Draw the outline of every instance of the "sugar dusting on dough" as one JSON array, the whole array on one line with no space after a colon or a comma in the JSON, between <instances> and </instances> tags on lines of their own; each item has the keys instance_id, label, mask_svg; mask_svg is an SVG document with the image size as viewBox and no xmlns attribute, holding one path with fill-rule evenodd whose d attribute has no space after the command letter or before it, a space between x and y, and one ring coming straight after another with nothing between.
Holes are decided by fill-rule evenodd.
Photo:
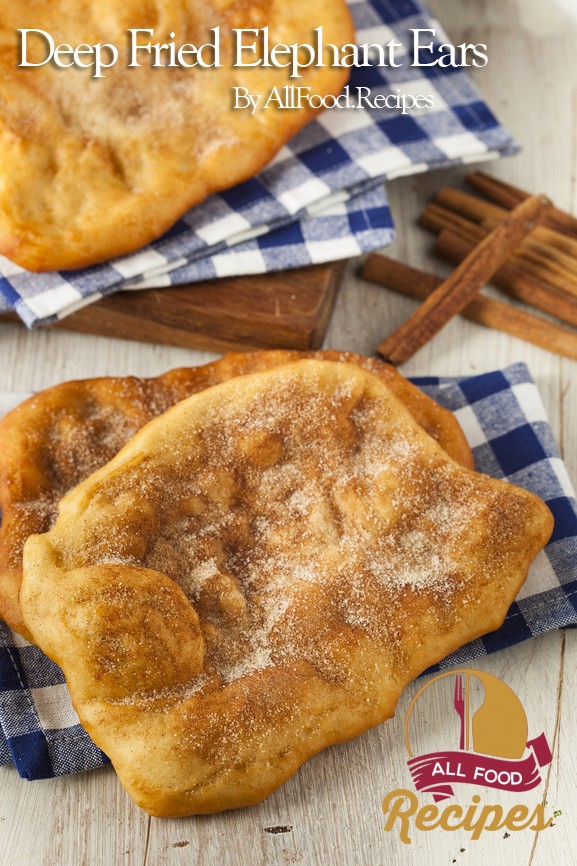
<instances>
[{"instance_id":1,"label":"sugar dusting on dough","mask_svg":"<svg viewBox=\"0 0 577 866\"><path fill-rule=\"evenodd\" d=\"M317 389L284 379L268 383L265 399L235 406L212 406L202 426L163 447L144 465L112 479L96 496L97 507L106 502L116 508L114 523L93 539L86 561L140 565L166 574L180 585L200 617L205 645L205 671L226 684L264 668L304 658L332 677L330 654L323 646L323 633L346 626L380 641L394 641L402 598L416 597L450 611L454 593L467 605L469 576L463 566L471 549L482 546L491 510L491 494L478 498L478 480L452 465L440 449L423 451L420 429L406 417L399 420L388 402L363 390L357 381L344 381L330 389L319 380Z\"/></svg>"},{"instance_id":2,"label":"sugar dusting on dough","mask_svg":"<svg viewBox=\"0 0 577 866\"><path fill-rule=\"evenodd\" d=\"M49 531L55 520L60 498L114 456L143 425L183 398L234 376L272 368L307 357L315 359L353 363L376 375L389 386L408 407L416 419L455 459L468 465L470 457L456 421L451 415L405 381L394 369L381 362L349 353L329 352L300 352L280 350L268 352L235 353L209 365L172 371L155 379L113 378L64 383L35 396L0 421L0 501L4 518L0 528L0 613L12 627L30 639L19 610L18 592L22 569L22 550L28 535ZM294 497L300 496L297 478ZM119 562L128 561L124 553ZM137 561L136 549L131 560Z\"/></svg>"},{"instance_id":3,"label":"sugar dusting on dough","mask_svg":"<svg viewBox=\"0 0 577 866\"><path fill-rule=\"evenodd\" d=\"M34 634L65 671L81 720L97 744L110 756L130 794L154 815L176 816L252 804L266 796L319 749L358 734L391 716L402 689L420 670L498 624L552 526L545 506L529 493L469 471L452 462L377 379L351 366L306 361L256 376L235 379L184 402L140 432L113 461L65 497L52 532L29 541L21 600Z\"/></svg>"},{"instance_id":4,"label":"sugar dusting on dough","mask_svg":"<svg viewBox=\"0 0 577 866\"><path fill-rule=\"evenodd\" d=\"M313 111L306 102L295 109L261 111L254 118L249 111L233 109L234 86L265 94L292 84L289 67L269 63L255 68L235 62L232 28L268 29L271 44L307 43L314 23L323 25L326 42L344 45L354 38L354 30L344 0L310 0L301 8L275 0L145 0L94 0L49 2L0 0L0 133L3 173L0 189L0 250L23 267L37 272L87 267L141 249L167 231L187 210L213 194L255 176L272 159L286 141L311 119ZM21 68L16 29L46 31L57 45L101 47L107 63L111 53L105 46L114 45L119 58L96 78L94 53L69 70L52 63L44 63L46 41L29 33L27 57L38 68ZM205 57L206 69L188 55L174 62L168 51L128 51L129 30L140 30L138 45L202 46L212 37L211 29L219 27L219 57ZM339 94L350 73L346 68L311 63L300 74L313 95Z\"/></svg>"}]
</instances>

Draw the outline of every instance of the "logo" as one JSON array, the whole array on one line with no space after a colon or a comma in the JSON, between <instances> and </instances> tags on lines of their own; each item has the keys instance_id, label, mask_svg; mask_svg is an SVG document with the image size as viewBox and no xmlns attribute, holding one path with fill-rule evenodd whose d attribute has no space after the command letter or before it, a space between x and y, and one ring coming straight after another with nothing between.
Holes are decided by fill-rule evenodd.
<instances>
[{"instance_id":1,"label":"logo","mask_svg":"<svg viewBox=\"0 0 577 866\"><path fill-rule=\"evenodd\" d=\"M535 789L542 781L541 770L552 762L552 754L544 732L529 738L527 717L521 701L512 689L498 678L484 671L460 670L441 674L422 687L409 706L404 725L405 743L409 756L407 762L417 794L432 796L434 803L440 803L454 797L456 784L525 793ZM476 792L467 806L452 804L443 808L429 804L420 807L417 795L408 789L399 789L387 795L383 803L387 832L398 827L402 841L410 843L410 819L414 818L416 829L427 830L439 827L448 830L466 829L475 840L486 830L546 829L554 819L545 817L544 804L539 804L532 812L523 804L514 806L507 812L499 805L481 805L481 797ZM416 724L420 717L430 722L427 705L432 706L431 698L436 699L434 706L438 712L439 696L445 705L443 716L443 748L419 755Z\"/></svg>"},{"instance_id":2,"label":"logo","mask_svg":"<svg viewBox=\"0 0 577 866\"><path fill-rule=\"evenodd\" d=\"M431 793L435 802L454 796L453 783L464 783L512 791L529 791L541 783L540 768L548 765L553 759L544 733L528 741L528 722L522 703L512 689L495 676L482 671L460 671L438 676L419 691L410 705L405 722L405 742L410 757L408 763L417 791ZM445 677L454 677L453 709L459 719L459 748L414 756L409 738L409 724L412 713L423 692ZM480 707L473 712L471 708L472 679L479 680L484 690L484 698Z\"/></svg>"}]
</instances>

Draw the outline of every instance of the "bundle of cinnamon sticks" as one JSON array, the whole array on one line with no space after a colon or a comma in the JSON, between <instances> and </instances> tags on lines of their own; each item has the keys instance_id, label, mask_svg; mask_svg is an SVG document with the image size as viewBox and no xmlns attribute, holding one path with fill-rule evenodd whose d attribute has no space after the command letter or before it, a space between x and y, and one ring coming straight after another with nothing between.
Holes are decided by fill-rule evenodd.
<instances>
[{"instance_id":1,"label":"bundle of cinnamon sticks","mask_svg":"<svg viewBox=\"0 0 577 866\"><path fill-rule=\"evenodd\" d=\"M523 339L561 355L577 360L577 332L564 325L577 326L577 218L558 209L543 196L535 196L481 173L467 175L467 183L485 199L448 187L441 189L420 217L419 224L437 234L434 253L458 266L446 281L377 254L368 257L361 274L364 278L423 301L415 313L376 349L391 363L400 364L407 360L454 316L458 314ZM556 324L508 303L478 294L489 281L509 296L554 316L564 324Z\"/></svg>"}]
</instances>

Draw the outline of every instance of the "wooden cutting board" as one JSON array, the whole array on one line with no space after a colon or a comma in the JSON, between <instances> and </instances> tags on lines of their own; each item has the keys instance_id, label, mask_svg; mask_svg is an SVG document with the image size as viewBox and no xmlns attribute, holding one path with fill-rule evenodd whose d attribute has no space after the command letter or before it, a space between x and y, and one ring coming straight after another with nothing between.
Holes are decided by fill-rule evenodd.
<instances>
[{"instance_id":1,"label":"wooden cutting board","mask_svg":"<svg viewBox=\"0 0 577 866\"><path fill-rule=\"evenodd\" d=\"M239 348L318 348L322 343L333 307L344 266L343 261L272 274L221 279L183 286L123 292L100 300L47 327L140 341L216 351ZM19 321L13 313L0 318Z\"/></svg>"}]
</instances>

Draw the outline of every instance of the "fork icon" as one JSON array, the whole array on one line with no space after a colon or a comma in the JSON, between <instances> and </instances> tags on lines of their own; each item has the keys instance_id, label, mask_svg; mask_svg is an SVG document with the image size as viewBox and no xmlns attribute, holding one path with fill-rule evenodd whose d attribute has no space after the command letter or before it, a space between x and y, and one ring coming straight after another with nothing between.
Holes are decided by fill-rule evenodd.
<instances>
[{"instance_id":1,"label":"fork icon","mask_svg":"<svg viewBox=\"0 0 577 866\"><path fill-rule=\"evenodd\" d=\"M461 723L460 734L460 741L459 748L463 751L466 747L465 742L466 720L467 716L463 686L463 679L461 674L457 674L455 683L454 698L454 707L460 718Z\"/></svg>"}]
</instances>

